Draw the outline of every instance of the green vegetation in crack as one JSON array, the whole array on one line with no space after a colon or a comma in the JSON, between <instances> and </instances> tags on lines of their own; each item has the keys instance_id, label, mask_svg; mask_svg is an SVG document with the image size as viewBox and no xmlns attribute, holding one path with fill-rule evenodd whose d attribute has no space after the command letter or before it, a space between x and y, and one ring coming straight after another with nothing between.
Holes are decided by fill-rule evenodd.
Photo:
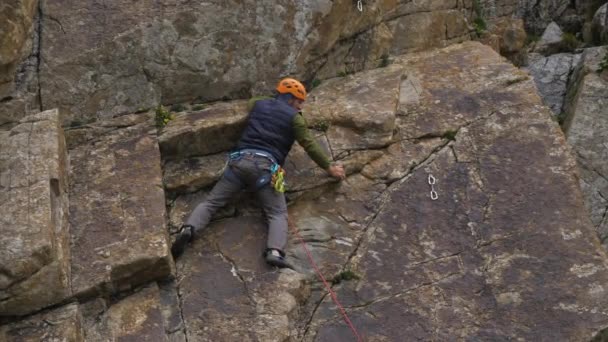
<instances>
[{"instance_id":1,"label":"green vegetation in crack","mask_svg":"<svg viewBox=\"0 0 608 342\"><path fill-rule=\"evenodd\" d=\"M335 285L339 284L343 281L357 280L361 279L361 276L352 270L348 269L345 269L339 273L334 276L331 281L333 285Z\"/></svg>"},{"instance_id":2,"label":"green vegetation in crack","mask_svg":"<svg viewBox=\"0 0 608 342\"><path fill-rule=\"evenodd\" d=\"M529 46L538 42L541 38L542 37L538 35L533 33L527 33L526 42L525 41L525 46Z\"/></svg>"},{"instance_id":3,"label":"green vegetation in crack","mask_svg":"<svg viewBox=\"0 0 608 342\"><path fill-rule=\"evenodd\" d=\"M142 107L138 108L135 112L135 114L138 114L147 112L152 108L147 108Z\"/></svg>"},{"instance_id":4,"label":"green vegetation in crack","mask_svg":"<svg viewBox=\"0 0 608 342\"><path fill-rule=\"evenodd\" d=\"M327 132L330 126L330 123L326 120L322 120L313 124L311 128L319 131L326 132Z\"/></svg>"},{"instance_id":5,"label":"green vegetation in crack","mask_svg":"<svg viewBox=\"0 0 608 342\"><path fill-rule=\"evenodd\" d=\"M338 78L339 77L343 77L347 76L351 74L354 74L354 71L345 69L342 70L337 73Z\"/></svg>"},{"instance_id":6,"label":"green vegetation in crack","mask_svg":"<svg viewBox=\"0 0 608 342\"><path fill-rule=\"evenodd\" d=\"M605 49L605 50L603 59L600 61L598 70L597 71L598 73L602 73L603 71L608 70L608 48Z\"/></svg>"},{"instance_id":7,"label":"green vegetation in crack","mask_svg":"<svg viewBox=\"0 0 608 342\"><path fill-rule=\"evenodd\" d=\"M454 141L456 140L456 136L458 132L459 131L451 130L447 130L442 136L442 138L452 141Z\"/></svg>"},{"instance_id":8,"label":"green vegetation in crack","mask_svg":"<svg viewBox=\"0 0 608 342\"><path fill-rule=\"evenodd\" d=\"M389 56L388 54L384 54L380 57L380 61L378 67L382 68L387 67L390 63Z\"/></svg>"},{"instance_id":9,"label":"green vegetation in crack","mask_svg":"<svg viewBox=\"0 0 608 342\"><path fill-rule=\"evenodd\" d=\"M562 38L560 50L562 52L572 52L580 46L580 42L576 37L575 35L571 33L566 32L562 34Z\"/></svg>"},{"instance_id":10,"label":"green vegetation in crack","mask_svg":"<svg viewBox=\"0 0 608 342\"><path fill-rule=\"evenodd\" d=\"M94 122L95 120L95 118L75 118L77 119L73 119L68 125L69 128L76 128L90 124Z\"/></svg>"},{"instance_id":11,"label":"green vegetation in crack","mask_svg":"<svg viewBox=\"0 0 608 342\"><path fill-rule=\"evenodd\" d=\"M608 328L601 330L600 332L596 334L590 342L604 342L608 341Z\"/></svg>"},{"instance_id":12,"label":"green vegetation in crack","mask_svg":"<svg viewBox=\"0 0 608 342\"><path fill-rule=\"evenodd\" d=\"M206 106L203 104L197 104L192 107L193 112L194 111L199 111L205 108Z\"/></svg>"},{"instance_id":13,"label":"green vegetation in crack","mask_svg":"<svg viewBox=\"0 0 608 342\"><path fill-rule=\"evenodd\" d=\"M320 79L315 79L317 78L313 79L312 84L311 82L312 89L313 89L319 86L322 82Z\"/></svg>"},{"instance_id":14,"label":"green vegetation in crack","mask_svg":"<svg viewBox=\"0 0 608 342\"><path fill-rule=\"evenodd\" d=\"M170 108L171 111L177 113L185 111L187 108L182 104L173 104Z\"/></svg>"},{"instance_id":15,"label":"green vegetation in crack","mask_svg":"<svg viewBox=\"0 0 608 342\"><path fill-rule=\"evenodd\" d=\"M510 79L509 79L505 82L505 86L508 86L506 87L522 82L526 81L530 78L527 76L521 76Z\"/></svg>"},{"instance_id":16,"label":"green vegetation in crack","mask_svg":"<svg viewBox=\"0 0 608 342\"><path fill-rule=\"evenodd\" d=\"M483 11L481 6L479 2L479 0L474 0L473 3L473 9L475 13L475 17L473 20L473 27L478 37L481 37L483 34L487 29L487 24L484 18Z\"/></svg>"},{"instance_id":17,"label":"green vegetation in crack","mask_svg":"<svg viewBox=\"0 0 608 342\"><path fill-rule=\"evenodd\" d=\"M167 125L169 121L173 119L174 117L167 109L167 108L162 105L160 105L156 108L155 115L155 121L156 127L160 129L161 128Z\"/></svg>"}]
</instances>

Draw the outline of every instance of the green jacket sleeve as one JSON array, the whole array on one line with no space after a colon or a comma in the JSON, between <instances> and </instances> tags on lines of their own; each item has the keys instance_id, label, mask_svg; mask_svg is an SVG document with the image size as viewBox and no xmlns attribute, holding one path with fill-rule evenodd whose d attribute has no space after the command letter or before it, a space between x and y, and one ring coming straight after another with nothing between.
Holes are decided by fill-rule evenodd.
<instances>
[{"instance_id":1,"label":"green jacket sleeve","mask_svg":"<svg viewBox=\"0 0 608 342\"><path fill-rule=\"evenodd\" d=\"M300 113L294 116L293 122L293 126L295 137L297 141L305 150L311 159L320 167L325 170L330 167L330 160L321 147L314 138L308 129L307 124L304 118Z\"/></svg>"}]
</instances>

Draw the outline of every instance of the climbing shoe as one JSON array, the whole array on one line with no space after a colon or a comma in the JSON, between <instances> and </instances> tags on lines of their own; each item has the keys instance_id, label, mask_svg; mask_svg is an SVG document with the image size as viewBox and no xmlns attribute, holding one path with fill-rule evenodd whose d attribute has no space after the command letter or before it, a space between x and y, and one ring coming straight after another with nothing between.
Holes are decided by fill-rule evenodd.
<instances>
[{"instance_id":1,"label":"climbing shoe","mask_svg":"<svg viewBox=\"0 0 608 342\"><path fill-rule=\"evenodd\" d=\"M193 237L193 226L189 225L182 225L171 248L171 252L174 258L180 257L183 253L188 243L192 241Z\"/></svg>"},{"instance_id":2,"label":"climbing shoe","mask_svg":"<svg viewBox=\"0 0 608 342\"><path fill-rule=\"evenodd\" d=\"M293 268L285 259L284 255L278 250L274 249L269 249L266 251L266 255L265 257L266 261L269 265L281 268Z\"/></svg>"}]
</instances>

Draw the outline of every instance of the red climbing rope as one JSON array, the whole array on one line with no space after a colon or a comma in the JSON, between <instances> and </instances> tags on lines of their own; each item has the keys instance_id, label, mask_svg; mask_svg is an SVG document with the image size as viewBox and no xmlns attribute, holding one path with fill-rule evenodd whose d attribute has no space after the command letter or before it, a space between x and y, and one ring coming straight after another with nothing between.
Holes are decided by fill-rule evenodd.
<instances>
[{"instance_id":1,"label":"red climbing rope","mask_svg":"<svg viewBox=\"0 0 608 342\"><path fill-rule=\"evenodd\" d=\"M308 249L304 240L300 234L297 228L289 218L288 220L288 224L300 241L302 246L304 249L310 262L314 269L326 288L335 304L337 305L341 312L343 316L345 321L350 328L357 339L357 342L361 342L363 341L353 324L349 318L345 310L338 300L336 293L332 289L322 274L314 261L313 257Z\"/></svg>"}]
</instances>

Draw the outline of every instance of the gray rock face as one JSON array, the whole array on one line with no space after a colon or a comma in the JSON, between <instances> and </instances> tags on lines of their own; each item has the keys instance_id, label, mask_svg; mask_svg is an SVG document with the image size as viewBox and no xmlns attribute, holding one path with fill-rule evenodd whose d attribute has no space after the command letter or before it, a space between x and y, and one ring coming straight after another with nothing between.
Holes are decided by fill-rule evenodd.
<instances>
[{"instance_id":1,"label":"gray rock face","mask_svg":"<svg viewBox=\"0 0 608 342\"><path fill-rule=\"evenodd\" d=\"M169 276L164 265L156 267L132 257L133 253L164 262L168 245L147 242L163 235L165 198L159 192L161 159L172 185L167 207L170 224L176 226L204 195L215 171L194 172L203 165L211 170L231 143L197 146L164 150L162 159L147 115L122 116L112 121L69 130L71 171L70 211L73 233L72 265L78 265L73 282L83 298L101 289L122 292L111 299L96 298L79 306L86 341L120 340L219 341L350 341L353 337L311 267L305 247L335 291L356 327L370 340L586 340L608 324L606 284L608 280L606 259L584 207L576 173L576 163L561 131L542 102L529 75L504 60L490 48L474 42L399 57L388 67L325 81L311 93L303 112L327 152L345 164L349 177L341 183L322 178L297 147L288 157L290 233L287 255L295 270L275 270L266 265L262 258L267 232L264 220L250 193L241 194L222 216L197 237L176 264L176 280L150 283L152 269L155 277ZM202 117L188 123L189 112L171 122L162 134L174 133L174 138L211 134L224 124L230 133L241 119L234 111L222 110L206 127ZM429 175L436 177L437 200L430 199ZM117 269L116 249L133 264ZM143 288L121 291L141 281L149 282ZM110 276L96 265L111 266ZM14 337L28 332L10 328ZM234 108L235 102L227 102L224 109ZM184 129L193 126L196 133Z\"/></svg>"},{"instance_id":2,"label":"gray rock face","mask_svg":"<svg viewBox=\"0 0 608 342\"><path fill-rule=\"evenodd\" d=\"M306 298L308 289L302 275L290 270L273 273L260 257L265 245L264 237L266 228L258 216L246 216L227 220L207 228L206 237L197 241L178 263L178 269L182 309L188 340L211 340L284 341L291 336L289 317L295 316L298 305ZM245 325L250 328L242 329Z\"/></svg>"},{"instance_id":3,"label":"gray rock face","mask_svg":"<svg viewBox=\"0 0 608 342\"><path fill-rule=\"evenodd\" d=\"M508 59L515 65L519 66L527 64L528 52L526 47L527 35L524 29L524 20L505 17L493 19L491 24L487 32L480 39L484 44L492 46L495 50Z\"/></svg>"},{"instance_id":4,"label":"gray rock face","mask_svg":"<svg viewBox=\"0 0 608 342\"><path fill-rule=\"evenodd\" d=\"M581 64L577 69L574 76L574 81L569 92L568 106L566 110L566 117L565 128L569 142L576 153L580 172L580 181L585 197L587 207L591 215L591 219L601 239L605 245L608 232L608 168L606 162L608 155L608 111L607 107L608 95L608 82L605 76L599 75L596 71L607 50L606 46L586 49L583 55Z\"/></svg>"},{"instance_id":5,"label":"gray rock face","mask_svg":"<svg viewBox=\"0 0 608 342\"><path fill-rule=\"evenodd\" d=\"M171 320L176 318L164 314L173 305L180 307L177 303L167 301L166 293L160 290L156 283L152 283L131 295L116 302L110 302L102 299L98 299L81 305L81 310L83 314L84 341L96 342L109 341L183 341L182 325L175 326L171 324Z\"/></svg>"},{"instance_id":6,"label":"gray rock face","mask_svg":"<svg viewBox=\"0 0 608 342\"><path fill-rule=\"evenodd\" d=\"M117 301L112 301L99 298L95 300L80 304L76 303L67 305L54 310L39 314L22 321L0 326L0 339L7 342L38 341L100 342L111 341L162 341L185 342L184 327L178 312L174 309L180 307L178 296L173 283L165 282L159 285L153 283Z\"/></svg>"},{"instance_id":7,"label":"gray rock face","mask_svg":"<svg viewBox=\"0 0 608 342\"><path fill-rule=\"evenodd\" d=\"M268 93L280 76L291 74L307 80L322 79L375 67L385 62L390 53L397 54L469 40L468 22L471 6L469 2L455 1L415 1L401 2L376 0L364 2L363 12L358 11L355 3L348 1L308 0L295 3L291 1L215 1L207 3L175 2L170 1L133 3L120 1L101 7L94 0L79 2L62 1L42 2L40 8L41 16L32 35L32 60L22 63L23 75L28 81L19 82L21 89L0 105L0 123L17 121L22 113L32 108L60 108L65 114L65 123L84 122L132 112L162 103L215 100L247 97L251 94ZM37 45L38 30L43 44ZM13 70L6 77L14 78Z\"/></svg>"},{"instance_id":8,"label":"gray rock face","mask_svg":"<svg viewBox=\"0 0 608 342\"><path fill-rule=\"evenodd\" d=\"M479 4L485 17L490 19L497 18L512 17L519 9L521 1L517 0L478 0Z\"/></svg>"},{"instance_id":9,"label":"gray rock face","mask_svg":"<svg viewBox=\"0 0 608 342\"><path fill-rule=\"evenodd\" d=\"M546 55L550 55L559 51L562 41L563 32L557 23L551 22L547 27L544 32L539 42L535 45L534 51Z\"/></svg>"},{"instance_id":10,"label":"gray rock face","mask_svg":"<svg viewBox=\"0 0 608 342\"><path fill-rule=\"evenodd\" d=\"M150 119L142 123L95 135L91 140L82 142L70 151L70 221L72 244L72 287L75 295L82 297L122 291L144 283L170 275L173 263L169 251L165 220L164 194L162 188L160 158L155 129Z\"/></svg>"},{"instance_id":11,"label":"gray rock face","mask_svg":"<svg viewBox=\"0 0 608 342\"><path fill-rule=\"evenodd\" d=\"M568 86L572 73L580 61L580 55L561 53L545 57L539 54L530 54L528 70L534 79L539 92L545 104L551 108L553 114L556 118L563 119L563 108Z\"/></svg>"},{"instance_id":12,"label":"gray rock face","mask_svg":"<svg viewBox=\"0 0 608 342\"><path fill-rule=\"evenodd\" d=\"M24 118L21 123L9 132L3 132L0 136L0 222L2 233L0 237L0 316L21 315L34 311L63 300L71 294L70 284L68 210L67 148L57 109Z\"/></svg>"},{"instance_id":13,"label":"gray rock face","mask_svg":"<svg viewBox=\"0 0 608 342\"><path fill-rule=\"evenodd\" d=\"M578 340L603 327L608 319L599 309L605 305L601 283L608 277L608 273L581 201L581 195L574 174L575 165L559 127L552 121L528 75L503 62L490 48L473 43L397 59L391 67L327 81L313 91L303 112L311 125L328 127L316 136L335 158L342 159L350 170L348 180L339 184L324 180L298 147L289 156L288 184L292 186L290 217L325 276L334 280L334 288L356 326L370 339L404 340L414 336L422 340L460 338L497 340L508 336L537 341L549 331L551 340ZM308 296L297 278L289 289L282 288L283 281L267 269L260 257L265 241L265 228L247 194L235 200L237 210L211 225L178 262L178 276L188 339L301 340L350 340L352 336L319 283L314 281L306 305L299 298ZM297 270L315 280L299 238L292 231L287 254ZM171 217L184 215L205 196L202 192L181 196L171 205ZM390 121L391 130L363 130L349 136L331 134L354 126L363 121L367 127L382 127ZM428 173L437 177L438 202L429 200ZM275 294L276 310L266 306L269 292ZM344 270L351 270L360 277L349 281ZM263 313L280 310L270 322ZM236 328L244 323L255 328L244 332ZM274 284L274 292L260 286L264 283ZM411 324L405 330L401 323L404 316ZM368 140L368 134L391 132ZM544 307L542 317L535 314L538 307ZM526 329L530 321L539 329ZM265 335L272 326L275 335ZM575 322L566 326L555 322ZM301 307L294 312L294 302Z\"/></svg>"},{"instance_id":14,"label":"gray rock face","mask_svg":"<svg viewBox=\"0 0 608 342\"><path fill-rule=\"evenodd\" d=\"M601 309L605 304L600 285L608 276L604 259L592 234L592 228L580 202L581 196L574 174L575 162L557 125L551 121L548 110L542 107L531 80L509 81L520 77L515 69L499 61L489 47L467 44L438 52L412 56L403 61L406 70L416 76L418 92L403 100L400 110L408 114L398 122L413 137L434 136L449 129L457 132L454 142L446 144L382 193L380 203L371 219L354 222L364 225L364 234L357 236L355 226L349 228L345 221L337 228L318 222L306 226L304 217L332 217L330 213L344 206L329 195L316 199L318 211L303 212L296 224L307 229L322 227L333 237L324 246L333 246L322 255L337 255L343 246L337 241L354 241L352 259L346 251L341 269L350 269L360 274L360 280L346 281L335 287L353 322L370 340L451 339L494 340L517 338L524 340L585 340L606 323L595 325L595 318L605 322L608 318ZM319 294L304 341L346 340L352 337L328 297ZM429 199L428 174L436 176L437 202ZM535 308L543 307L542 317L533 315ZM463 63L470 67L465 70L455 67ZM564 320L576 323L565 325L557 323Z\"/></svg>"},{"instance_id":15,"label":"gray rock face","mask_svg":"<svg viewBox=\"0 0 608 342\"><path fill-rule=\"evenodd\" d=\"M247 114L247 101L234 101L213 105L198 112L186 112L177 114L174 120L170 121L162 130L159 140L160 150L165 159L177 159L195 156L203 156L229 150L234 146L246 124Z\"/></svg>"},{"instance_id":16,"label":"gray rock face","mask_svg":"<svg viewBox=\"0 0 608 342\"><path fill-rule=\"evenodd\" d=\"M597 44L604 43L608 43L608 3L600 7L595 14L592 21L592 27L593 41Z\"/></svg>"},{"instance_id":17,"label":"gray rock face","mask_svg":"<svg viewBox=\"0 0 608 342\"><path fill-rule=\"evenodd\" d=\"M530 0L521 2L518 15L524 18L526 23L526 30L537 35L542 34L551 22L559 18L566 10L569 6L571 2L570 0Z\"/></svg>"}]
</instances>

